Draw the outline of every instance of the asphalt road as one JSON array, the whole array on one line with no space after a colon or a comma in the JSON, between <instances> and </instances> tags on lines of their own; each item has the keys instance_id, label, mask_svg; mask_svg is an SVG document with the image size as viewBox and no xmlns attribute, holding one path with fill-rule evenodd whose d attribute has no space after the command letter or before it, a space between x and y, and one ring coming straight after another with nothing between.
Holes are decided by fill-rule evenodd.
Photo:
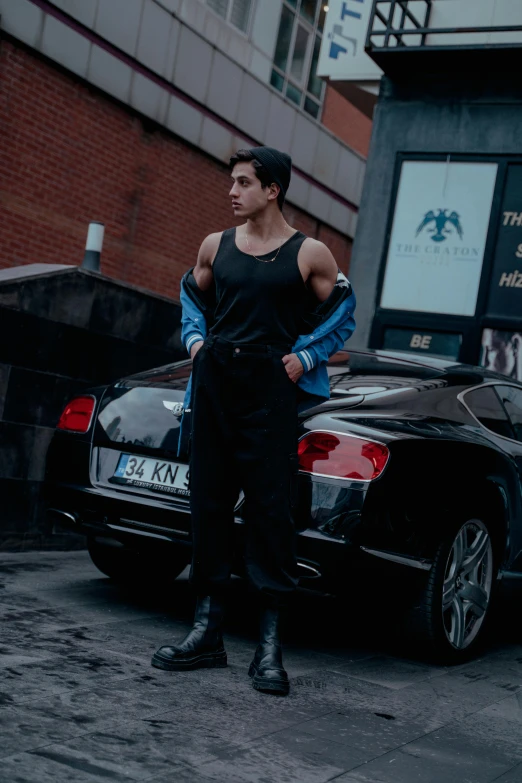
<instances>
[{"instance_id":1,"label":"asphalt road","mask_svg":"<svg viewBox=\"0 0 522 783\"><path fill-rule=\"evenodd\" d=\"M159 599L157 587L147 590L137 575L133 587L120 588L98 573L85 553L44 553L0 554L0 783L38 783L146 781L158 783L244 783L317 783L334 780L338 783L461 783L522 783L522 600L510 599L496 622L488 647L480 659L448 670L409 656L384 634L378 593L362 610L358 595L352 603L304 593L297 596L287 628L285 661L291 680L291 695L285 699L254 692L246 671L256 643L256 623L243 582L236 580L231 591L225 641L229 657L229 668L188 673L165 673L149 667L151 654L159 645L183 636L190 624L193 602L186 579L182 577Z\"/></svg>"}]
</instances>

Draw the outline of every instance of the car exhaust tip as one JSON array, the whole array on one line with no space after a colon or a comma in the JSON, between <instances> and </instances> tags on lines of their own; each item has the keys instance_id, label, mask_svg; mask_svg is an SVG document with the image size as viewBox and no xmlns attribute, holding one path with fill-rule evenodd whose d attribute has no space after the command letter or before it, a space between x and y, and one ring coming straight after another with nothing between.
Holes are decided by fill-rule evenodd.
<instances>
[{"instance_id":1,"label":"car exhaust tip","mask_svg":"<svg viewBox=\"0 0 522 783\"><path fill-rule=\"evenodd\" d=\"M321 574L319 570L315 567L309 564L298 562L297 565L299 578L314 579L320 578Z\"/></svg>"},{"instance_id":2,"label":"car exhaust tip","mask_svg":"<svg viewBox=\"0 0 522 783\"><path fill-rule=\"evenodd\" d=\"M60 509L52 508L48 508L46 511L46 515L52 520L56 522L60 522L68 524L78 525L79 521L78 517L75 513L71 512L67 512Z\"/></svg>"}]
</instances>

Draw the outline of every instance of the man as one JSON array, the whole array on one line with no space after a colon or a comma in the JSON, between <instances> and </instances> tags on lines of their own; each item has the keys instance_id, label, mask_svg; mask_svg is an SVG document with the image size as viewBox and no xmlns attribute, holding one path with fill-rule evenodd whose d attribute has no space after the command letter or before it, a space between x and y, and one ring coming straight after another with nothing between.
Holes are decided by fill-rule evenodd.
<instances>
[{"instance_id":1,"label":"man","mask_svg":"<svg viewBox=\"0 0 522 783\"><path fill-rule=\"evenodd\" d=\"M481 364L486 368L518 380L522 380L522 335L517 332L500 331L493 329L484 329L482 337L482 355Z\"/></svg>"},{"instance_id":2,"label":"man","mask_svg":"<svg viewBox=\"0 0 522 783\"><path fill-rule=\"evenodd\" d=\"M283 666L280 639L280 609L297 586L292 513L297 479L297 411L302 398L323 399L329 396L325 363L353 331L354 298L348 281L340 273L327 246L288 226L281 212L291 176L291 157L270 147L240 150L231 160L233 182L230 194L234 216L242 221L238 227L208 236L201 245L196 266L182 280L183 339L193 361L190 396L192 416L190 481L193 546L191 581L198 595L194 627L180 644L160 648L153 656L152 665L173 671L226 665L227 660L222 638L223 593L231 574L234 510L240 490L244 491L245 561L247 575L259 598L261 610L260 641L249 671L255 689L287 695L290 683Z\"/></svg>"}]
</instances>

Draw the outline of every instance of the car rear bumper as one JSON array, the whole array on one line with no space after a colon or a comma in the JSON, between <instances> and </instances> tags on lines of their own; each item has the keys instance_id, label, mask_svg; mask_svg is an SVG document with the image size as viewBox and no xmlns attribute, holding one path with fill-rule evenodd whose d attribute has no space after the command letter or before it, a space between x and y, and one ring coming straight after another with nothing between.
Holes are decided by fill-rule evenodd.
<instances>
[{"instance_id":1,"label":"car rear bumper","mask_svg":"<svg viewBox=\"0 0 522 783\"><path fill-rule=\"evenodd\" d=\"M363 576L367 580L370 571L392 571L430 570L432 561L402 553L400 546L395 552L380 548L378 539L364 522L363 511L367 490L361 483L319 479L301 474L296 513L296 551L300 584L321 591L336 592L348 583L355 582ZM45 488L48 519L60 529L65 528L82 535L119 541L130 548L142 549L171 544L191 547L190 506L188 500L158 495L153 497L103 487L84 486L48 481ZM235 519L234 534L237 557L234 572L241 575L245 525L239 514Z\"/></svg>"},{"instance_id":2,"label":"car rear bumper","mask_svg":"<svg viewBox=\"0 0 522 783\"><path fill-rule=\"evenodd\" d=\"M122 538L124 534L181 542L190 542L190 510L187 501L168 502L160 498L150 499L92 487L73 486L68 484L53 483L46 485L45 495L47 516L52 521L58 522L61 526L84 535L109 534L116 538Z\"/></svg>"},{"instance_id":3,"label":"car rear bumper","mask_svg":"<svg viewBox=\"0 0 522 783\"><path fill-rule=\"evenodd\" d=\"M45 494L48 520L55 526L67 529L82 535L118 540L131 547L153 546L168 542L191 547L190 507L188 501L159 497L151 498L104 488L85 487L63 483L47 482ZM297 513L298 525L296 549L301 585L324 591L336 590L337 583L345 581L349 570L357 570L357 562L361 557L361 550L353 541L350 532L359 527L365 492L350 492L349 513L337 516L331 524L324 524L324 515L318 507L311 518L309 504L306 513ZM243 549L244 521L236 515L235 536L235 549L239 554ZM302 500L310 501L310 494L303 490L300 494ZM311 490L311 483L307 476L305 482ZM240 562L236 573L241 571Z\"/></svg>"}]
</instances>

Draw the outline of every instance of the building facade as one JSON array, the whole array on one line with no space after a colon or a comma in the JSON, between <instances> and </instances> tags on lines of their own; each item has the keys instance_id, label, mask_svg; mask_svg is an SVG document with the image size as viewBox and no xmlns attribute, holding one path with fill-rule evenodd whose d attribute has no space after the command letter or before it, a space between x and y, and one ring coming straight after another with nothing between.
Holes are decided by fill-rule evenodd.
<instances>
[{"instance_id":1,"label":"building facade","mask_svg":"<svg viewBox=\"0 0 522 783\"><path fill-rule=\"evenodd\" d=\"M413 352L484 365L522 381L522 89L519 63L522 50L522 4L508 0L422 0L397 3L374 0L369 10L365 53L383 74L377 105L358 229L350 274L358 295L358 327L353 342L359 346ZM354 0L345 0L344 7L354 7Z\"/></svg>"},{"instance_id":2,"label":"building facade","mask_svg":"<svg viewBox=\"0 0 522 783\"><path fill-rule=\"evenodd\" d=\"M182 273L193 264L203 236L233 223L228 200L229 179L228 160L236 149L264 143L290 152L295 168L285 213L290 223L329 245L343 271L348 270L364 176L371 121L317 76L317 63L324 30L325 6L318 0L0 0L0 123L3 141L0 151L2 171L0 241L0 269L34 262L81 263L88 223L96 219L106 225L101 271L119 280L176 298Z\"/></svg>"}]
</instances>

